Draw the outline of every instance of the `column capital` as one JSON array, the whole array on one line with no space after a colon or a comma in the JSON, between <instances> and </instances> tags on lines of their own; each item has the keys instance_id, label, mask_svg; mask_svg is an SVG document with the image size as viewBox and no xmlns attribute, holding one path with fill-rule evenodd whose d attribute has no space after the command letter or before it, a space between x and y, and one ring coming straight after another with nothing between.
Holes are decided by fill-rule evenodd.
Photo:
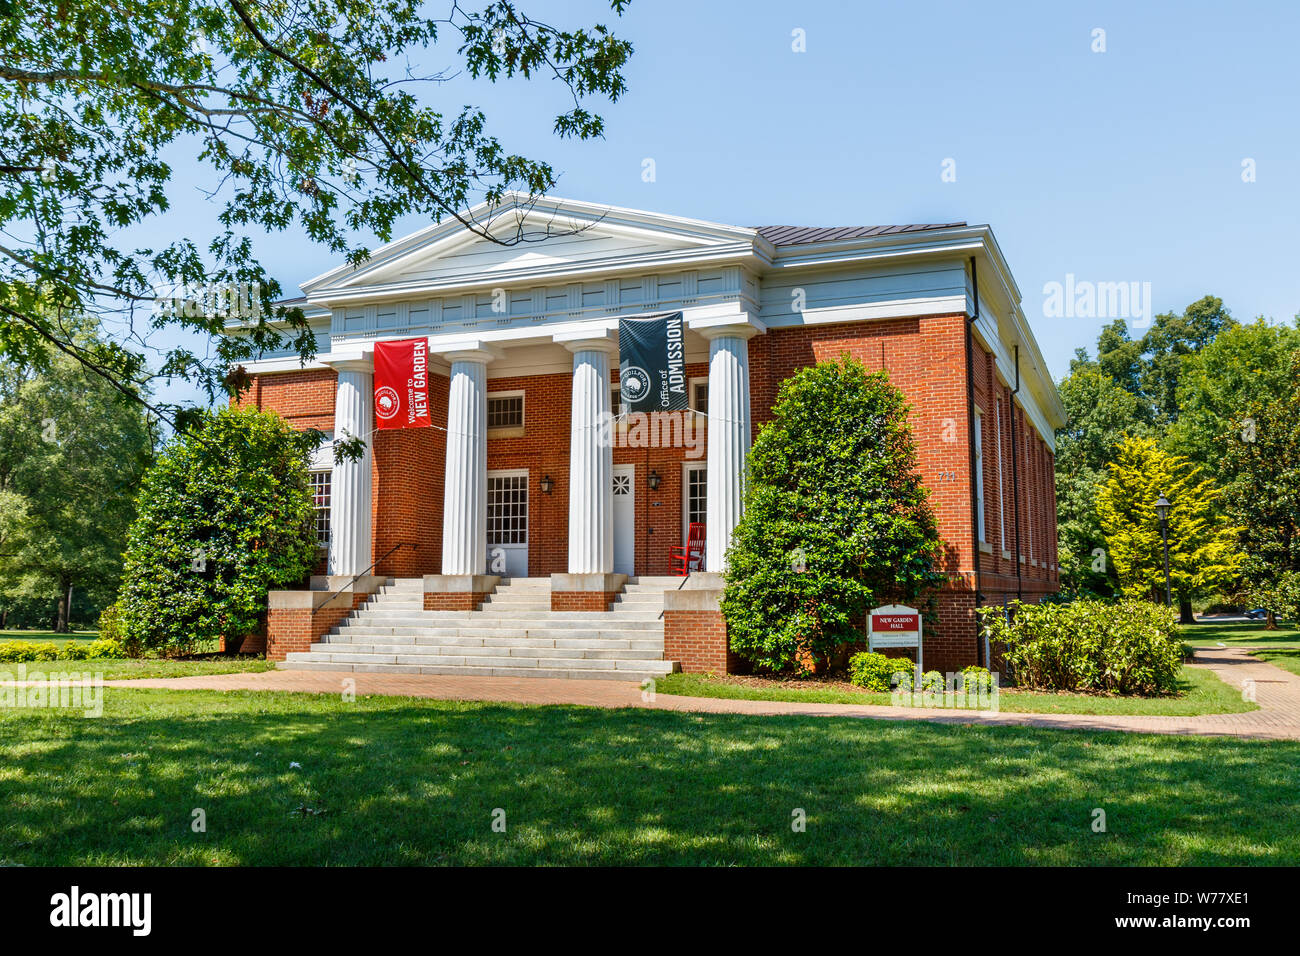
<instances>
[{"instance_id":1,"label":"column capital","mask_svg":"<svg viewBox=\"0 0 1300 956\"><path fill-rule=\"evenodd\" d=\"M320 357L322 363L340 372L358 372L369 373L373 372L373 352L369 350L361 350L346 352L332 352Z\"/></svg>"},{"instance_id":2,"label":"column capital","mask_svg":"<svg viewBox=\"0 0 1300 956\"><path fill-rule=\"evenodd\" d=\"M595 329L587 331L559 333L553 336L553 341L563 346L571 352L576 353L582 351L598 351L612 354L618 350L618 334L616 329Z\"/></svg>"},{"instance_id":3,"label":"column capital","mask_svg":"<svg viewBox=\"0 0 1300 956\"><path fill-rule=\"evenodd\" d=\"M690 329L710 341L721 338L738 338L746 341L753 337L766 332L766 326L760 321L756 319L738 320L734 317L703 320L697 324L691 324Z\"/></svg>"},{"instance_id":4,"label":"column capital","mask_svg":"<svg viewBox=\"0 0 1300 956\"><path fill-rule=\"evenodd\" d=\"M486 365L493 361L502 359L504 353L500 347L481 340L474 340L440 348L430 348L433 352L449 363L460 362L473 362Z\"/></svg>"}]
</instances>

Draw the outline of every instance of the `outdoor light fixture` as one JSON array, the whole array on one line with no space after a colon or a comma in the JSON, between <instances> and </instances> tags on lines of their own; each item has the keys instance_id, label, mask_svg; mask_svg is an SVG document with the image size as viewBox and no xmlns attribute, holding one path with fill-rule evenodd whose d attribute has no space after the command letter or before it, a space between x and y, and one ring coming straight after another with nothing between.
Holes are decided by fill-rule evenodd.
<instances>
[{"instance_id":1,"label":"outdoor light fixture","mask_svg":"<svg viewBox=\"0 0 1300 956\"><path fill-rule=\"evenodd\" d=\"M1168 515L1172 505L1162 492L1154 506L1159 518L1164 552L1164 571L1166 587L1166 603L1168 607L1172 605L1170 580L1169 559L1168 524Z\"/></svg>"},{"instance_id":2,"label":"outdoor light fixture","mask_svg":"<svg viewBox=\"0 0 1300 956\"><path fill-rule=\"evenodd\" d=\"M661 480L661 478L656 470L652 469L647 477L649 488L653 491L658 490Z\"/></svg>"},{"instance_id":3,"label":"outdoor light fixture","mask_svg":"<svg viewBox=\"0 0 1300 956\"><path fill-rule=\"evenodd\" d=\"M549 475L545 475L539 482L541 490L545 494L550 495L553 488L553 480Z\"/></svg>"}]
</instances>

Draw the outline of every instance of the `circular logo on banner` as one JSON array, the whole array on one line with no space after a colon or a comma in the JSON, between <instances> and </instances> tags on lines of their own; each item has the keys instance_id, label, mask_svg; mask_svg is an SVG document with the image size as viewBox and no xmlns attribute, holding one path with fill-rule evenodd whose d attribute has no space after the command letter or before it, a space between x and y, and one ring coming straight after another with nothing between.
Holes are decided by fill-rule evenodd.
<instances>
[{"instance_id":1,"label":"circular logo on banner","mask_svg":"<svg viewBox=\"0 0 1300 956\"><path fill-rule=\"evenodd\" d=\"M641 401L649 394L651 385L650 378L646 371L638 367L631 366L620 373L620 395L627 403L636 403Z\"/></svg>"},{"instance_id":2,"label":"circular logo on banner","mask_svg":"<svg viewBox=\"0 0 1300 956\"><path fill-rule=\"evenodd\" d=\"M377 390L375 396L375 412L377 417L386 420L393 418L397 413L400 407L400 402L398 394L394 389L388 386L384 386Z\"/></svg>"}]
</instances>

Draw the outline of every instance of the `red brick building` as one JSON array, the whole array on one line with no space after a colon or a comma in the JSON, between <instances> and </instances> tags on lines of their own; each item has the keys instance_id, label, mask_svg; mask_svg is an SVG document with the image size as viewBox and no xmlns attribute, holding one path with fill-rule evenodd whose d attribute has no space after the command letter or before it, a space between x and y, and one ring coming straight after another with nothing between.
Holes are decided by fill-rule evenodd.
<instances>
[{"instance_id":1,"label":"red brick building","mask_svg":"<svg viewBox=\"0 0 1300 956\"><path fill-rule=\"evenodd\" d=\"M597 629L603 621L641 620L662 644L660 658L697 671L726 668L725 628L717 611L718 576L740 509L745 456L784 379L801 367L847 354L889 374L909 399L920 464L944 542L945 588L926 633L926 666L949 670L983 659L972 607L1021 596L1031 601L1058 588L1053 446L1064 412L1023 313L1018 291L989 227L957 224L849 228L735 227L563 200L512 200L500 210L474 209L466 217L508 243L498 245L453 219L382 247L360 268L339 267L302 285L305 311L316 330L319 356L305 369L295 356L270 356L249 365L254 382L243 401L281 413L296 425L367 439L363 461L335 463L326 449L315 464L324 573L311 592L272 594L269 654L298 666L510 672L508 654L439 652L402 656L397 643L371 642L378 656L365 658L362 624L401 618L402 625L380 629L420 646L421 627L490 625L502 642L546 619ZM618 318L674 311L683 313L691 412L619 417ZM433 428L374 431L372 361L375 341L428 337ZM682 543L692 520L706 525L705 571L668 583L670 546ZM329 646L331 633L355 636L349 655ZM344 585L350 595L320 603Z\"/></svg>"}]
</instances>

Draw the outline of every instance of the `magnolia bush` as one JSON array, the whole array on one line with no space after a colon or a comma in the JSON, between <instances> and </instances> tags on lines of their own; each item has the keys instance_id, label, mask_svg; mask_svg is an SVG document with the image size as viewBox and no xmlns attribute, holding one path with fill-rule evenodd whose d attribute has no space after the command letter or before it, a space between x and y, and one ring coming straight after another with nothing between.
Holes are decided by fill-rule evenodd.
<instances>
[{"instance_id":1,"label":"magnolia bush","mask_svg":"<svg viewBox=\"0 0 1300 956\"><path fill-rule=\"evenodd\" d=\"M1183 653L1174 611L1169 607L1139 600L1110 601L1080 600L1069 603L1013 604L1010 621L999 606L979 609L992 644L997 645L1018 686L1031 689L1150 696L1174 694L1178 689Z\"/></svg>"},{"instance_id":2,"label":"magnolia bush","mask_svg":"<svg viewBox=\"0 0 1300 956\"><path fill-rule=\"evenodd\" d=\"M857 361L846 359L803 369L782 384L771 420L759 433L749 458L744 511L729 551L722 609L727 622L731 649L758 670L779 673L808 665L823 670L863 639L866 610L883 603L913 600L941 579L935 568L940 544L927 493L917 472L917 459L903 395L882 372L870 373Z\"/></svg>"},{"instance_id":3,"label":"magnolia bush","mask_svg":"<svg viewBox=\"0 0 1300 956\"><path fill-rule=\"evenodd\" d=\"M269 589L292 586L307 577L318 558L313 503L306 464L320 434L296 432L280 415L233 407L208 415L166 447L144 479L138 502L138 516L130 531L115 624L130 651L187 652L202 644L224 637L231 650L258 627Z\"/></svg>"}]
</instances>

